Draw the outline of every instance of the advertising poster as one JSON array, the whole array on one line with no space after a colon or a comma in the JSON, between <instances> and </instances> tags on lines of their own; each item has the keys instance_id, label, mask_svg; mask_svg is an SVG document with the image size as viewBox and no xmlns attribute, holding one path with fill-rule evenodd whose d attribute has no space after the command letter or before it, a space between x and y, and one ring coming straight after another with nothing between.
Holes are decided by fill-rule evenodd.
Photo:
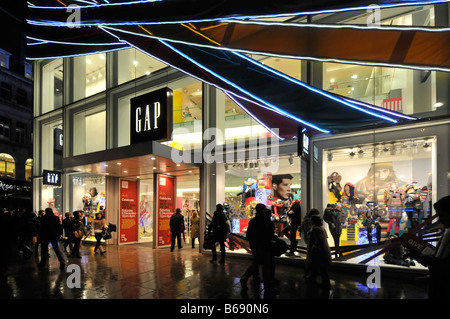
<instances>
[{"instance_id":1,"label":"advertising poster","mask_svg":"<svg viewBox=\"0 0 450 319\"><path fill-rule=\"evenodd\" d=\"M157 175L157 209L158 223L157 228L158 234L157 247L168 245L170 244L170 219L172 215L175 211L176 196L175 187L175 178L173 177L162 175Z\"/></svg>"},{"instance_id":2,"label":"advertising poster","mask_svg":"<svg viewBox=\"0 0 450 319\"><path fill-rule=\"evenodd\" d=\"M138 240L138 185L137 181L120 179L120 238L119 243L137 242Z\"/></svg>"}]
</instances>

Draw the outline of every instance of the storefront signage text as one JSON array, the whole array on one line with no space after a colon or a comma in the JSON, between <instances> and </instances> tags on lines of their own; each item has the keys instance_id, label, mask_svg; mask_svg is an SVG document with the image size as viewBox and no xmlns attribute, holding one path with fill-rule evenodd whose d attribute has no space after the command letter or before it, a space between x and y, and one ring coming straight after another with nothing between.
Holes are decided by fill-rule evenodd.
<instances>
[{"instance_id":1,"label":"storefront signage text","mask_svg":"<svg viewBox=\"0 0 450 319\"><path fill-rule=\"evenodd\" d=\"M44 185L61 186L61 172L53 171L43 170L43 183Z\"/></svg>"},{"instance_id":2,"label":"storefront signage text","mask_svg":"<svg viewBox=\"0 0 450 319\"><path fill-rule=\"evenodd\" d=\"M164 88L131 99L130 116L130 134L131 144L155 140L169 140L172 129L172 122L173 104L172 100L173 92L168 88Z\"/></svg>"}]
</instances>

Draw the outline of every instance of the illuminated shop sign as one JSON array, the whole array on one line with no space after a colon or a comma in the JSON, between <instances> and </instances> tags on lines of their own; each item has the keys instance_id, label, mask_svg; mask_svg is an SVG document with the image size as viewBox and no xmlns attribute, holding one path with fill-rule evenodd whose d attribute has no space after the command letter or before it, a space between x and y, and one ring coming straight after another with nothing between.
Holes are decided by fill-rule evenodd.
<instances>
[{"instance_id":1,"label":"illuminated shop sign","mask_svg":"<svg viewBox=\"0 0 450 319\"><path fill-rule=\"evenodd\" d=\"M0 179L0 197L7 197L24 196L28 196L29 198L31 191L31 183L27 182L11 180L4 179Z\"/></svg>"},{"instance_id":2,"label":"illuminated shop sign","mask_svg":"<svg viewBox=\"0 0 450 319\"><path fill-rule=\"evenodd\" d=\"M298 129L298 151L297 149L298 155L307 160L309 160L310 156L310 133L306 128L299 126Z\"/></svg>"},{"instance_id":3,"label":"illuminated shop sign","mask_svg":"<svg viewBox=\"0 0 450 319\"><path fill-rule=\"evenodd\" d=\"M131 99L130 116L130 143L133 144L147 141L158 140L166 140L170 139L172 128L173 96L173 92L168 88L163 88Z\"/></svg>"},{"instance_id":4,"label":"illuminated shop sign","mask_svg":"<svg viewBox=\"0 0 450 319\"><path fill-rule=\"evenodd\" d=\"M43 170L43 183L44 185L61 186L62 173L57 171L55 171Z\"/></svg>"}]
</instances>

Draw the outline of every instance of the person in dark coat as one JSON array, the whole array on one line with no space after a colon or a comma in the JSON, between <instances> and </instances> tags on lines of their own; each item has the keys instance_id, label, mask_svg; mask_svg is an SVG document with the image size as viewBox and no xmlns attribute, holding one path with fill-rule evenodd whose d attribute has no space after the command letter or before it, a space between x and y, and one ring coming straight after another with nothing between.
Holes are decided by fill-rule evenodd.
<instances>
[{"instance_id":1,"label":"person in dark coat","mask_svg":"<svg viewBox=\"0 0 450 319\"><path fill-rule=\"evenodd\" d=\"M288 216L290 220L290 229L288 235L288 237L290 241L290 248L289 253L293 255L297 247L297 240L296 236L298 229L301 224L301 209L300 202L299 200L295 200L292 204Z\"/></svg>"},{"instance_id":2,"label":"person in dark coat","mask_svg":"<svg viewBox=\"0 0 450 319\"><path fill-rule=\"evenodd\" d=\"M209 226L208 233L213 232L215 241L219 243L221 252L221 258L218 263L225 263L225 243L227 236L227 218L224 212L224 207L220 204L216 204L216 211L214 212L212 220ZM215 244L212 248L212 253L213 257L211 263L217 261L217 254Z\"/></svg>"},{"instance_id":3,"label":"person in dark coat","mask_svg":"<svg viewBox=\"0 0 450 319\"><path fill-rule=\"evenodd\" d=\"M171 253L174 249L175 245L175 240L177 240L178 248L180 249L182 248L181 237L182 233L184 230L184 217L181 213L181 209L177 208L175 212L171 217L170 220L170 225L169 223L171 234Z\"/></svg>"},{"instance_id":4,"label":"person in dark coat","mask_svg":"<svg viewBox=\"0 0 450 319\"><path fill-rule=\"evenodd\" d=\"M330 288L330 281L328 273L328 268L331 264L331 254L327 239L327 235L325 230L323 227L323 222L321 217L317 215L313 215L311 218L312 227L309 233L307 249L307 264L309 272L309 276L306 281L309 283L314 283L317 275L320 274L322 281L321 285Z\"/></svg>"},{"instance_id":5,"label":"person in dark coat","mask_svg":"<svg viewBox=\"0 0 450 319\"><path fill-rule=\"evenodd\" d=\"M48 246L50 242L60 263L60 269L64 269L65 265L65 261L63 257L59 248L58 241L62 234L62 229L59 217L55 216L51 208L45 208L45 214L41 220L40 230L41 246L41 260L37 266L42 267L46 265L48 257Z\"/></svg>"},{"instance_id":6,"label":"person in dark coat","mask_svg":"<svg viewBox=\"0 0 450 319\"><path fill-rule=\"evenodd\" d=\"M247 282L251 275L255 279L259 271L259 267L262 267L263 280L265 293L265 296L269 296L274 294L275 290L273 286L274 280L273 276L274 274L274 258L271 249L271 241L274 236L274 226L270 219L271 212L266 209L265 205L260 203L255 206L256 212L255 217L250 220L247 229L246 236L249 242L253 257L253 261L239 281L243 289L247 289Z\"/></svg>"},{"instance_id":7,"label":"person in dark coat","mask_svg":"<svg viewBox=\"0 0 450 319\"><path fill-rule=\"evenodd\" d=\"M65 215L65 217L62 222L62 226L64 233L65 241L63 245L65 251L67 251L67 246L69 246L70 252L72 251L73 247L73 229L72 214L68 211Z\"/></svg>"},{"instance_id":8,"label":"person in dark coat","mask_svg":"<svg viewBox=\"0 0 450 319\"><path fill-rule=\"evenodd\" d=\"M445 230L440 239L433 254L428 255L411 253L412 258L416 260L423 265L429 268L429 276L428 299L450 299L450 289L448 288L450 285L450 207L450 196L445 196L436 202L433 206L435 209L439 219L445 229Z\"/></svg>"},{"instance_id":9,"label":"person in dark coat","mask_svg":"<svg viewBox=\"0 0 450 319\"><path fill-rule=\"evenodd\" d=\"M82 221L83 219L83 211L76 211L73 213L72 224L72 228L73 236L72 238L74 246L73 246L71 255L69 256L76 258L81 258L80 251L80 249L82 237L86 235L86 233L84 225ZM79 237L75 236L75 232L81 233Z\"/></svg>"},{"instance_id":10,"label":"person in dark coat","mask_svg":"<svg viewBox=\"0 0 450 319\"><path fill-rule=\"evenodd\" d=\"M342 233L342 226L345 216L345 214L336 208L335 208L329 203L324 211L324 215L323 219L328 225L329 230L333 238L335 246L335 256L339 257L343 256L340 250L340 237Z\"/></svg>"},{"instance_id":11,"label":"person in dark coat","mask_svg":"<svg viewBox=\"0 0 450 319\"><path fill-rule=\"evenodd\" d=\"M12 259L13 252L12 247L13 236L12 227L13 227L12 222L11 214L7 209L3 209L0 213L0 284L6 284L7 280L7 272Z\"/></svg>"},{"instance_id":12,"label":"person in dark coat","mask_svg":"<svg viewBox=\"0 0 450 319\"><path fill-rule=\"evenodd\" d=\"M39 222L36 215L31 211L23 210L20 217L21 219L19 231L19 247L22 251L24 259L29 259L33 253L33 249L31 248L33 241L33 237L38 236L39 226Z\"/></svg>"}]
</instances>

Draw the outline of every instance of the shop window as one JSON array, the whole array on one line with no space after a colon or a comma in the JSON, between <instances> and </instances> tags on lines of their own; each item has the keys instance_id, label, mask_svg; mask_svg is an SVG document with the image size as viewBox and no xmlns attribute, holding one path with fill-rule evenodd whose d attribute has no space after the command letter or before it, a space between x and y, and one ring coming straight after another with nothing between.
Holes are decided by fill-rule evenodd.
<instances>
[{"instance_id":1,"label":"shop window","mask_svg":"<svg viewBox=\"0 0 450 319\"><path fill-rule=\"evenodd\" d=\"M400 236L404 233L414 228L431 216L431 197L433 186L433 157L435 145L435 137L416 139L396 140L378 144L355 145L343 148L323 150L324 161L323 170L323 208L330 204L341 213L343 229L339 240L341 246L374 243L386 240L390 236ZM381 263L390 263L381 256L374 261ZM335 246L334 242L330 239L330 246Z\"/></svg>"},{"instance_id":2,"label":"shop window","mask_svg":"<svg viewBox=\"0 0 450 319\"><path fill-rule=\"evenodd\" d=\"M289 244L290 242L286 234L288 227L288 221L287 214L290 206L294 200L300 200L301 194L300 158L296 156L283 156L279 157L258 158L257 160L240 163L225 163L225 198L224 207L231 224L231 232L240 236L245 236L249 220L254 217L256 204L261 203L265 205L272 213L271 218L275 225L275 233ZM238 244L231 248L234 252L243 253L248 252ZM296 234L298 240L301 240L300 234ZM207 223L210 221L207 215ZM235 244L231 243L231 247Z\"/></svg>"},{"instance_id":3,"label":"shop window","mask_svg":"<svg viewBox=\"0 0 450 319\"><path fill-rule=\"evenodd\" d=\"M72 130L73 142L73 155L78 155L102 150L106 149L106 114L105 105L100 105L100 106L81 111L74 114L73 119L73 126Z\"/></svg>"},{"instance_id":4,"label":"shop window","mask_svg":"<svg viewBox=\"0 0 450 319\"><path fill-rule=\"evenodd\" d=\"M127 49L125 50L121 50L117 52L117 84L121 84L140 77L144 76L148 76L157 71L168 66L165 64L136 49Z\"/></svg>"},{"instance_id":5,"label":"shop window","mask_svg":"<svg viewBox=\"0 0 450 319\"><path fill-rule=\"evenodd\" d=\"M63 205L62 206L63 200L63 190L61 186L58 187L44 184L41 177L37 182L39 190L39 201L37 205L39 210L44 210L47 208L51 208L55 216L59 217L60 221L64 218Z\"/></svg>"},{"instance_id":6,"label":"shop window","mask_svg":"<svg viewBox=\"0 0 450 319\"><path fill-rule=\"evenodd\" d=\"M26 160L25 167L25 178L27 181L31 181L32 180L32 176L33 160L30 158Z\"/></svg>"},{"instance_id":7,"label":"shop window","mask_svg":"<svg viewBox=\"0 0 450 319\"><path fill-rule=\"evenodd\" d=\"M53 170L58 170L62 169L62 159L63 153L62 136L63 132L62 119L57 119L59 120L49 122L41 123L40 127L41 131L41 135L40 160L40 170L44 169Z\"/></svg>"},{"instance_id":8,"label":"shop window","mask_svg":"<svg viewBox=\"0 0 450 319\"><path fill-rule=\"evenodd\" d=\"M0 176L14 179L16 177L15 172L15 161L13 157L9 154L5 153L0 153Z\"/></svg>"},{"instance_id":9,"label":"shop window","mask_svg":"<svg viewBox=\"0 0 450 319\"><path fill-rule=\"evenodd\" d=\"M139 184L140 195L139 200L139 242L153 242L153 227L154 223L153 214L153 178L149 179L141 180Z\"/></svg>"},{"instance_id":10,"label":"shop window","mask_svg":"<svg viewBox=\"0 0 450 319\"><path fill-rule=\"evenodd\" d=\"M69 176L69 211L72 212L79 210L84 211L86 229L90 231L92 223L95 218L95 213L102 211L108 220L108 213L106 203L106 195L105 176L92 174L83 173L81 174L74 174ZM92 235L87 239L94 241L95 239Z\"/></svg>"},{"instance_id":11,"label":"shop window","mask_svg":"<svg viewBox=\"0 0 450 319\"><path fill-rule=\"evenodd\" d=\"M73 63L74 71L72 77L72 88L74 101L79 100L105 90L106 88L106 53L100 53L92 55L82 56L73 58Z\"/></svg>"},{"instance_id":12,"label":"shop window","mask_svg":"<svg viewBox=\"0 0 450 319\"><path fill-rule=\"evenodd\" d=\"M41 107L40 114L45 113L53 110L62 106L63 104L63 59L55 59L57 60L52 60L41 65Z\"/></svg>"}]
</instances>

